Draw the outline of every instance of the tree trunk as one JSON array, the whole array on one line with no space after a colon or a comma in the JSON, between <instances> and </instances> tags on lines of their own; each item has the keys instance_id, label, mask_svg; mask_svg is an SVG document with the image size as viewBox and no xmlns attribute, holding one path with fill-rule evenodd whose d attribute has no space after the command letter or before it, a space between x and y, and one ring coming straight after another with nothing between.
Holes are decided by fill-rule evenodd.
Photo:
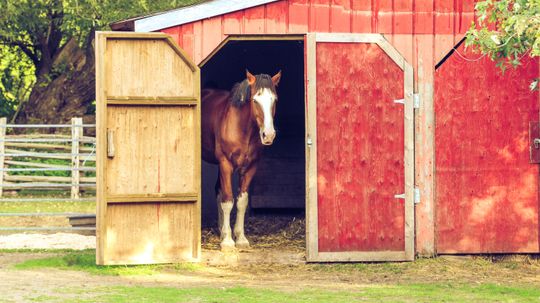
<instances>
[{"instance_id":1,"label":"tree trunk","mask_svg":"<svg viewBox=\"0 0 540 303\"><path fill-rule=\"evenodd\" d=\"M34 123L49 124L68 123L72 117L82 117L88 114L88 110L95 98L95 65L93 45L93 33L90 39L85 50L81 49L76 40L72 38L58 51L54 58L50 72L39 76L33 88L28 101L23 105L16 119L17 123ZM86 123L92 122L94 116L87 116Z\"/></svg>"}]
</instances>

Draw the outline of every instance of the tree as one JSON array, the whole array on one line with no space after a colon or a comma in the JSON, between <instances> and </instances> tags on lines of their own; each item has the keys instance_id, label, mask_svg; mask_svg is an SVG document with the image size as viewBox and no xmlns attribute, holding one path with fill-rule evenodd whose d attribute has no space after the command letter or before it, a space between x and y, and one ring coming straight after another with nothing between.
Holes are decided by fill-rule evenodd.
<instances>
[{"instance_id":1,"label":"tree","mask_svg":"<svg viewBox=\"0 0 540 303\"><path fill-rule=\"evenodd\" d=\"M193 0L29 0L0 0L0 54L8 54L0 59L1 91L3 104L0 108L8 108L16 103L17 113L13 113L18 122L60 123L68 121L72 116L82 116L89 112L95 99L94 89L95 85L94 58L93 42L95 30L108 29L108 24L113 21L137 15L174 8L197 2ZM14 73L23 78L22 82L14 77Z\"/></svg>"},{"instance_id":2,"label":"tree","mask_svg":"<svg viewBox=\"0 0 540 303\"><path fill-rule=\"evenodd\" d=\"M13 117L20 100L27 100L32 86L35 80L34 73L34 68L32 64L19 50L10 48L0 45L0 117Z\"/></svg>"},{"instance_id":3,"label":"tree","mask_svg":"<svg viewBox=\"0 0 540 303\"><path fill-rule=\"evenodd\" d=\"M471 46L490 57L503 71L509 67L516 67L520 65L522 60L525 56L536 57L540 55L540 0L486 0L476 3L475 7L477 18L476 23L473 23L467 34L466 46ZM537 77L531 84L531 90L537 89L539 80Z\"/></svg>"}]
</instances>

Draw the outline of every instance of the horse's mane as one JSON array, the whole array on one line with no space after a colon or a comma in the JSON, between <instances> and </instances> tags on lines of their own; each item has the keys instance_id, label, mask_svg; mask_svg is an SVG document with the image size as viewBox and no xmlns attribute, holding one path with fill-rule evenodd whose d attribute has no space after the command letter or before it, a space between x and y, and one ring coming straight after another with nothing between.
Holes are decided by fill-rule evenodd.
<instances>
[{"instance_id":1,"label":"horse's mane","mask_svg":"<svg viewBox=\"0 0 540 303\"><path fill-rule=\"evenodd\" d=\"M251 98L251 89L246 78L244 81L236 83L233 87L231 91L231 101L233 105L239 107L247 103ZM255 90L257 91L262 88L267 88L271 90L271 91L275 93L275 87L270 76L266 74L260 74L255 76L256 80L255 83Z\"/></svg>"}]
</instances>

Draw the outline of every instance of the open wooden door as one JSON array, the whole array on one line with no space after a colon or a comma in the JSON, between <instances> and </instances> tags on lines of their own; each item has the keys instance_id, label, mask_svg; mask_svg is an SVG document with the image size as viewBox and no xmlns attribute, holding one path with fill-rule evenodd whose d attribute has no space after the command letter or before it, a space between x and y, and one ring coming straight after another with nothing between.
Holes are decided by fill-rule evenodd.
<instances>
[{"instance_id":1,"label":"open wooden door","mask_svg":"<svg viewBox=\"0 0 540 303\"><path fill-rule=\"evenodd\" d=\"M414 260L414 136L413 71L411 65L379 34L308 34L306 46L307 68L307 173L307 261L397 261Z\"/></svg>"},{"instance_id":2,"label":"open wooden door","mask_svg":"<svg viewBox=\"0 0 540 303\"><path fill-rule=\"evenodd\" d=\"M162 263L200 260L200 81L199 69L165 33L136 33L98 32L96 36L97 162L97 264L139 264Z\"/></svg>"}]
</instances>

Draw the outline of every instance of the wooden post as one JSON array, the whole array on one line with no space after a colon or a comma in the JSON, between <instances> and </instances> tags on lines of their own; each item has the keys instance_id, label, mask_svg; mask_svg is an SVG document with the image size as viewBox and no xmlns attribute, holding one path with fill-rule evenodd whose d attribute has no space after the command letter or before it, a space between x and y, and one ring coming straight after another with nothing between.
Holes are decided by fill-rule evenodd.
<instances>
[{"instance_id":1,"label":"wooden post","mask_svg":"<svg viewBox=\"0 0 540 303\"><path fill-rule=\"evenodd\" d=\"M5 147L6 129L7 119L6 117L2 117L1 119L0 117L0 168L4 168L4 162L5 158L3 154L5 153ZM4 172L0 172L0 197L2 197L3 192Z\"/></svg>"},{"instance_id":2,"label":"wooden post","mask_svg":"<svg viewBox=\"0 0 540 303\"><path fill-rule=\"evenodd\" d=\"M79 185L80 179L80 155L79 157L80 144L79 140L83 137L82 118L72 118L72 126L71 130L72 136L71 160L72 158L71 169L71 199L80 199L80 189Z\"/></svg>"},{"instance_id":3,"label":"wooden post","mask_svg":"<svg viewBox=\"0 0 540 303\"><path fill-rule=\"evenodd\" d=\"M435 136L435 121L434 98L434 67L436 63L434 60L434 39L432 35L416 35L415 41L417 53L417 91L420 96L421 104L416 114L415 131L415 147L416 155L415 159L416 163L415 174L416 185L420 190L421 199L420 203L416 205L416 221L415 225L416 229L416 252L421 256L432 256L436 253L435 240L435 214L436 210L435 197L435 146L434 142Z\"/></svg>"}]
</instances>

